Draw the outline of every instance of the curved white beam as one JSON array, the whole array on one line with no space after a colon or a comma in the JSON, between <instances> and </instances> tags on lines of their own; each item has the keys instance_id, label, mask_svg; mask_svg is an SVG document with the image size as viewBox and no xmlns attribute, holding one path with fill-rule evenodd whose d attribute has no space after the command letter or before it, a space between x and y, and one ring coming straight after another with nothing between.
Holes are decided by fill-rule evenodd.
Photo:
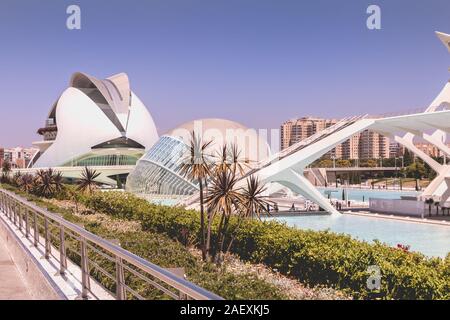
<instances>
[{"instance_id":1,"label":"curved white beam","mask_svg":"<svg viewBox=\"0 0 450 320\"><path fill-rule=\"evenodd\" d=\"M323 196L310 182L310 181L300 174L293 170L286 170L279 173L274 176L271 176L270 179L264 182L276 182L281 184L287 187L293 191L301 194L308 199L314 202L328 212L335 215L341 214L331 205L330 201Z\"/></svg>"}]
</instances>

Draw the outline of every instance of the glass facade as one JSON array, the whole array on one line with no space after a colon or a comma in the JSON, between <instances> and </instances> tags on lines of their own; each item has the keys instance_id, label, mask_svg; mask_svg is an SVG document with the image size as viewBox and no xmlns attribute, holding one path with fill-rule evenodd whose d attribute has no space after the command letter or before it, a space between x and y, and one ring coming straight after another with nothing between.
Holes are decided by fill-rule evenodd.
<instances>
[{"instance_id":1,"label":"glass facade","mask_svg":"<svg viewBox=\"0 0 450 320\"><path fill-rule=\"evenodd\" d=\"M170 136L162 136L158 142L138 161L135 169L128 177L126 187L128 191L138 194L161 196L183 196L192 194L198 189L196 184L183 176L180 172L182 160L188 148L182 141Z\"/></svg>"},{"instance_id":2,"label":"glass facade","mask_svg":"<svg viewBox=\"0 0 450 320\"><path fill-rule=\"evenodd\" d=\"M134 155L109 154L107 155L97 155L93 154L81 158L72 160L63 165L67 167L88 166L118 166L135 165L138 159L139 159L139 155L134 156Z\"/></svg>"}]
</instances>

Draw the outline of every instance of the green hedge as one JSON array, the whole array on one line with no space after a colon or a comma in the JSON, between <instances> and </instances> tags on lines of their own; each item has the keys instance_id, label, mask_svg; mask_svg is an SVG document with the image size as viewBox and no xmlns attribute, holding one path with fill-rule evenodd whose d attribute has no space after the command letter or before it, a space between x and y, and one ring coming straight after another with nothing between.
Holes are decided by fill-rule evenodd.
<instances>
[{"instance_id":1,"label":"green hedge","mask_svg":"<svg viewBox=\"0 0 450 320\"><path fill-rule=\"evenodd\" d=\"M236 219L231 220L231 229L237 236L231 250L243 259L255 263L262 263L279 270L282 274L290 275L309 285L324 285L345 291L360 299L450 299L450 255L446 259L428 258L419 253L408 253L381 243L371 244L353 239L348 236L326 232L306 231L293 228L277 222L263 222L256 220L247 220L235 231ZM199 213L192 210L151 204L128 193L108 192L99 192L85 199L85 204L92 209L117 217L140 221L144 229L166 234L170 237L182 241L187 241L186 234L191 242L196 242L199 234ZM381 288L377 292L367 289L367 268L372 265L378 266L381 271Z\"/></svg>"},{"instance_id":2,"label":"green hedge","mask_svg":"<svg viewBox=\"0 0 450 320\"><path fill-rule=\"evenodd\" d=\"M72 211L58 206L45 200L30 194L26 194L13 187L6 185L0 185L0 187L10 190L47 209L62 216L66 220L76 223L82 223L87 230L106 239L117 239L123 248L149 261L165 268L184 267L188 280L229 300L282 299L287 299L286 295L278 288L273 285L250 274L237 275L219 268L212 264L202 264L180 243L163 234L144 231L129 231L125 232L107 229L99 222L91 221L81 216L74 215ZM144 285L142 280L126 272L126 281L129 286L148 299L169 299L166 295L148 285ZM66 236L67 252L70 259L76 264L80 265L79 248L79 243ZM99 255L89 251L89 259L100 265L111 274L115 274L115 264ZM115 283L101 273L92 268L91 275L105 287L113 292L115 291ZM125 211L127 206L120 208L119 203L113 202L118 206L114 208L117 217L132 219L133 215L127 215ZM106 196L119 195L122 203L127 202L127 194L111 193ZM59 236L59 229L50 228L56 240ZM146 207L141 207L131 199L129 204L136 204L135 209L142 210ZM93 200L87 196L79 197L84 202Z\"/></svg>"}]
</instances>

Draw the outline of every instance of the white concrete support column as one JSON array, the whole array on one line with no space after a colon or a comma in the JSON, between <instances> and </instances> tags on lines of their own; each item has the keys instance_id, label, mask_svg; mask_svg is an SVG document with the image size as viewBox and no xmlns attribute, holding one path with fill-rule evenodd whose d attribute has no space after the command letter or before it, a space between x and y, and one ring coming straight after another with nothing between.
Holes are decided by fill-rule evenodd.
<instances>
[{"instance_id":1,"label":"white concrete support column","mask_svg":"<svg viewBox=\"0 0 450 320\"><path fill-rule=\"evenodd\" d=\"M446 191L442 194L441 199L441 205L445 203L445 202L449 200L450 196L450 177L446 177L445 180L446 185L447 187Z\"/></svg>"},{"instance_id":2,"label":"white concrete support column","mask_svg":"<svg viewBox=\"0 0 450 320\"><path fill-rule=\"evenodd\" d=\"M431 168L439 174L441 172L442 166L442 165L437 162L429 156L415 146L413 142L414 135L411 133L407 133L402 137L398 136L394 136L394 140L402 145L412 152L417 156L427 163Z\"/></svg>"},{"instance_id":3,"label":"white concrete support column","mask_svg":"<svg viewBox=\"0 0 450 320\"><path fill-rule=\"evenodd\" d=\"M291 169L288 169L276 174L275 176L270 177L270 182L277 182L287 187L293 191L300 194L319 205L321 207L328 212L335 215L340 215L339 211L338 211L331 205L330 201L326 198L310 183L308 179L301 174Z\"/></svg>"},{"instance_id":4,"label":"white concrete support column","mask_svg":"<svg viewBox=\"0 0 450 320\"><path fill-rule=\"evenodd\" d=\"M445 141L445 133L440 130L437 130L431 135L424 133L423 133L422 137L428 142L434 145L435 146L443 153L447 156L450 156L450 148L442 141Z\"/></svg>"}]
</instances>

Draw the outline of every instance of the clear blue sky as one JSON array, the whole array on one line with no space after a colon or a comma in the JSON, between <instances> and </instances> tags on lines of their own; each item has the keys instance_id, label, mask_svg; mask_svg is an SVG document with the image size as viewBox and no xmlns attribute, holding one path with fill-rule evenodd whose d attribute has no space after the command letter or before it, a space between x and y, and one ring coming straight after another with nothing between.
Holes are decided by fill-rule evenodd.
<instances>
[{"instance_id":1,"label":"clear blue sky","mask_svg":"<svg viewBox=\"0 0 450 320\"><path fill-rule=\"evenodd\" d=\"M448 79L449 55L433 33L436 29L450 34L450 0L345 1L255 0L116 0L74 1L52 0L41 1L1 0L0 5L0 55L1 59L0 146L29 145L40 138L34 133L43 123L51 105L66 87L72 72L81 71L101 78L120 72L128 73L134 91L148 107L161 133L184 121L206 117L222 117L238 121L255 128L276 128L284 121L292 117L308 115L335 117L365 113L381 113L423 107L429 104ZM82 11L82 29L77 31L66 30L66 7L71 4L79 4ZM382 11L382 31L371 31L366 28L366 8L371 4L378 4Z\"/></svg>"}]
</instances>

